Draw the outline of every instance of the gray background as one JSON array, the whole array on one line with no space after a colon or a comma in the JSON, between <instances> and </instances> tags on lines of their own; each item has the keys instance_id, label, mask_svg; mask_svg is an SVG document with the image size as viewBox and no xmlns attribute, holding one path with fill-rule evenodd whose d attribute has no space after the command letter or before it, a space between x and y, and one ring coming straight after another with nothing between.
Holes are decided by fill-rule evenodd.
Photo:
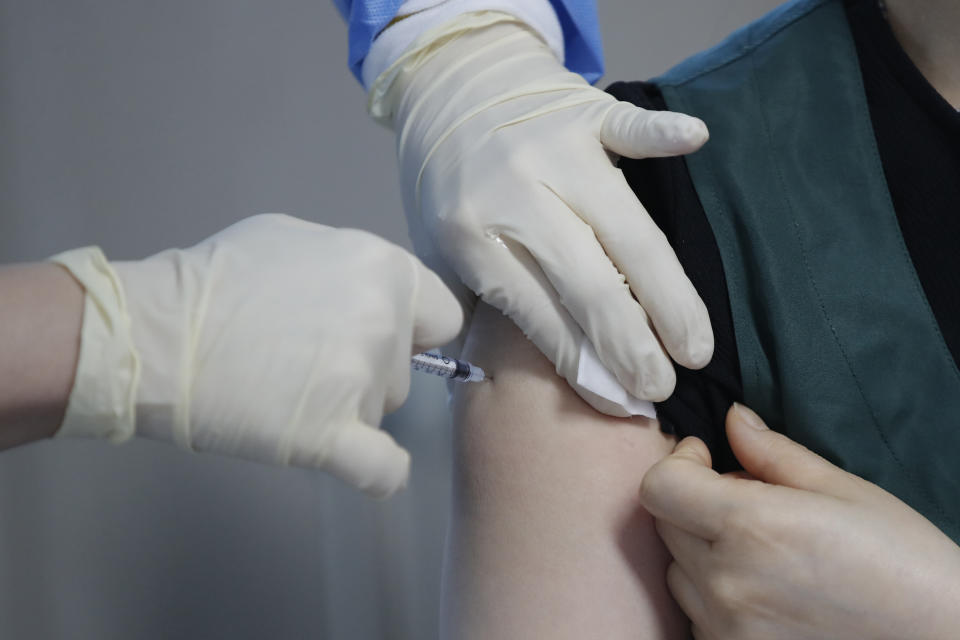
<instances>
[{"instance_id":1,"label":"gray background","mask_svg":"<svg viewBox=\"0 0 960 640\"><path fill-rule=\"evenodd\" d=\"M162 2L119 0L0 0L0 262L34 260L77 245L99 244L111 258L139 258L169 246L187 246L242 217L265 211L281 211L328 224L366 228L408 247L397 184L391 134L366 119L364 93L346 69L346 30L329 0L173 0ZM319 475L184 453L152 442L135 442L119 447L93 442L47 442L0 454L0 635L6 638L254 638L419 639L435 637L440 564L448 496L449 424L440 383L417 377L408 404L384 423L415 456L410 489L386 503L372 502ZM777 4L772 0L599 0L608 64L607 79L638 79L655 74Z\"/></svg>"}]
</instances>

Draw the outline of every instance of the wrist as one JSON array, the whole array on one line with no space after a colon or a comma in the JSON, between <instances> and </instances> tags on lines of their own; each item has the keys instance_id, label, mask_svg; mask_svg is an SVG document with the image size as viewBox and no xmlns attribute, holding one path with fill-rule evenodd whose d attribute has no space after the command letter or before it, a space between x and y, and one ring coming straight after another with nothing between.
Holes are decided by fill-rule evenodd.
<instances>
[{"instance_id":1,"label":"wrist","mask_svg":"<svg viewBox=\"0 0 960 640\"><path fill-rule=\"evenodd\" d=\"M434 92L444 97L425 111L433 111L451 101L455 103L447 120L460 115L468 108L511 87L531 82L558 70L566 71L541 38L521 20L511 14L493 11L463 14L423 33L392 65L379 75L371 85L368 98L368 110L375 119L401 131L405 119ZM525 55L522 65L513 60L519 55Z\"/></svg>"},{"instance_id":2,"label":"wrist","mask_svg":"<svg viewBox=\"0 0 960 640\"><path fill-rule=\"evenodd\" d=\"M361 71L363 86L368 89L373 85L374 81L416 42L422 34L426 34L464 14L483 12L500 12L514 16L534 31L547 44L559 61L564 61L564 42L562 26L549 0L407 0L400 6L397 16L374 40L364 60Z\"/></svg>"},{"instance_id":3,"label":"wrist","mask_svg":"<svg viewBox=\"0 0 960 640\"><path fill-rule=\"evenodd\" d=\"M201 297L201 283L196 270L191 269L185 251L169 250L143 260L113 263L127 296L127 306L131 321L131 336L141 360L140 380L134 399L136 435L150 439L175 443L184 448L190 449L189 439L188 372L191 337L201 314L193 303Z\"/></svg>"},{"instance_id":4,"label":"wrist","mask_svg":"<svg viewBox=\"0 0 960 640\"><path fill-rule=\"evenodd\" d=\"M84 288L62 268L48 264L9 265L0 269L0 295L4 302L0 310L0 450L53 436L63 421L77 366L84 301Z\"/></svg>"},{"instance_id":5,"label":"wrist","mask_svg":"<svg viewBox=\"0 0 960 640\"><path fill-rule=\"evenodd\" d=\"M139 380L140 360L130 335L130 319L122 286L114 270L98 247L88 247L58 254L48 260L65 268L85 290L77 362L73 381L62 424L56 435L104 438L119 442L131 437L134 431L134 399Z\"/></svg>"}]
</instances>

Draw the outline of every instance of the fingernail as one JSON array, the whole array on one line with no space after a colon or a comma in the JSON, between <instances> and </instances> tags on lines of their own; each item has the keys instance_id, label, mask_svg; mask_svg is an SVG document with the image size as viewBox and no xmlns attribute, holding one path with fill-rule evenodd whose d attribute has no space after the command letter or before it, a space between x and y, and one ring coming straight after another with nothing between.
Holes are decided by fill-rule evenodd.
<instances>
[{"instance_id":1,"label":"fingernail","mask_svg":"<svg viewBox=\"0 0 960 640\"><path fill-rule=\"evenodd\" d=\"M735 402L733 406L738 418L747 425L754 429L759 431L768 430L768 426L764 422L754 411L742 404Z\"/></svg>"}]
</instances>

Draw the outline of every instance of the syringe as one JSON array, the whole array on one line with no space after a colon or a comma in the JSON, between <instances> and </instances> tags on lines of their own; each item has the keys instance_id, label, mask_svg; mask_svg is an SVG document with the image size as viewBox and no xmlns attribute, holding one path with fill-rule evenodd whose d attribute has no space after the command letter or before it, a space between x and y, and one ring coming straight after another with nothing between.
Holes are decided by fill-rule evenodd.
<instances>
[{"instance_id":1,"label":"syringe","mask_svg":"<svg viewBox=\"0 0 960 640\"><path fill-rule=\"evenodd\" d=\"M437 352L422 352L411 357L411 369L462 382L479 382L486 379L485 373L480 367L463 360L459 360L445 356Z\"/></svg>"}]
</instances>

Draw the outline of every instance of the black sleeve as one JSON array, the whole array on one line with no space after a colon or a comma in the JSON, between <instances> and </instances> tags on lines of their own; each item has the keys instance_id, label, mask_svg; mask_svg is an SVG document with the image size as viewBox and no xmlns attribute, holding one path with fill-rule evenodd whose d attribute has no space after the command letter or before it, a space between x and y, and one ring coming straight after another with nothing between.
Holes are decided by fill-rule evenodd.
<instances>
[{"instance_id":1,"label":"black sleeve","mask_svg":"<svg viewBox=\"0 0 960 640\"><path fill-rule=\"evenodd\" d=\"M632 189L658 226L663 230L691 281L704 301L709 312L715 337L715 349L712 361L702 370L694 371L677 366L677 386L673 396L656 406L663 430L682 438L691 434L700 438L710 447L716 470L723 471L739 468L730 450L725 434L725 415L731 404L742 399L742 389L737 351L724 272L716 241L696 192L683 157L636 159L623 158L619 165ZM649 110L666 110L666 104L658 88L654 84L639 82L618 82L607 89L615 97Z\"/></svg>"}]
</instances>

